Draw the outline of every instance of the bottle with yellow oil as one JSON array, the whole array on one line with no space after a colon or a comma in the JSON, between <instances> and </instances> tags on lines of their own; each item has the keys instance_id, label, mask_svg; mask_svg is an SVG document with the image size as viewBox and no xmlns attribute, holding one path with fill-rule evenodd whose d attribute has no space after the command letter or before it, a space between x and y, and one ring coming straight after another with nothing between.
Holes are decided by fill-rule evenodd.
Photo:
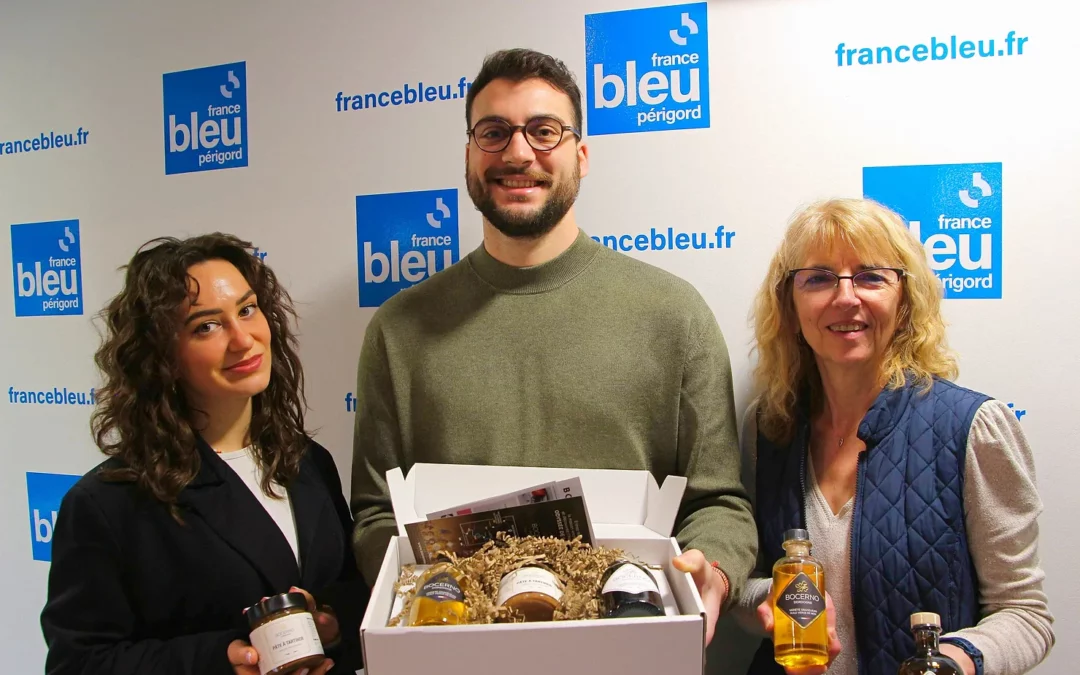
<instances>
[{"instance_id":1,"label":"bottle with yellow oil","mask_svg":"<svg viewBox=\"0 0 1080 675\"><path fill-rule=\"evenodd\" d=\"M438 562L422 574L418 580L408 622L409 626L459 625L467 622L467 610L461 585L463 573L443 557Z\"/></svg>"},{"instance_id":2,"label":"bottle with yellow oil","mask_svg":"<svg viewBox=\"0 0 1080 675\"><path fill-rule=\"evenodd\" d=\"M823 566L811 556L811 543L806 529L792 529L785 532L783 546L787 555L776 562L773 568L772 594L774 626L773 636L775 661L785 667L804 667L828 664L828 639L825 596L825 579Z\"/></svg>"}]
</instances>

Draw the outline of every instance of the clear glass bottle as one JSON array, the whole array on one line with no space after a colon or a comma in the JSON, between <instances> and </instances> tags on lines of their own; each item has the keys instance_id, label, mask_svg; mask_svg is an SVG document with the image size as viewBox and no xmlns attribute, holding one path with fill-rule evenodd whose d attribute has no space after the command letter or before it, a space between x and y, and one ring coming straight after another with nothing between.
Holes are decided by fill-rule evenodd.
<instances>
[{"instance_id":1,"label":"clear glass bottle","mask_svg":"<svg viewBox=\"0 0 1080 675\"><path fill-rule=\"evenodd\" d=\"M462 572L444 559L424 572L417 581L415 595L411 608L408 625L415 626L452 625L467 623L467 611L461 586Z\"/></svg>"},{"instance_id":2,"label":"clear glass bottle","mask_svg":"<svg viewBox=\"0 0 1080 675\"><path fill-rule=\"evenodd\" d=\"M941 630L940 618L938 614L926 612L912 614L910 624L915 640L915 654L901 664L898 675L963 675L962 669L955 661L939 652L939 637Z\"/></svg>"},{"instance_id":3,"label":"clear glass bottle","mask_svg":"<svg viewBox=\"0 0 1080 675\"><path fill-rule=\"evenodd\" d=\"M803 667L828 664L828 639L825 594L825 578L823 566L811 556L811 543L806 529L792 529L785 532L783 546L787 555L774 563L772 590L774 627L773 636L775 661L785 667Z\"/></svg>"}]
</instances>

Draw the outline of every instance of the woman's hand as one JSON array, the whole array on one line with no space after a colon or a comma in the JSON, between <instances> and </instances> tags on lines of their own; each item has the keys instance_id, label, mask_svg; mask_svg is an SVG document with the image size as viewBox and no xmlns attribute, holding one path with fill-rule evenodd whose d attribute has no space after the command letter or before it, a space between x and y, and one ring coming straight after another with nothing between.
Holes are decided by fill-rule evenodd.
<instances>
[{"instance_id":1,"label":"woman's hand","mask_svg":"<svg viewBox=\"0 0 1080 675\"><path fill-rule=\"evenodd\" d=\"M787 675L823 675L837 655L841 652L842 646L838 638L836 630L835 609L830 595L825 592L827 632L829 641L828 648L829 659L827 665L796 668L785 668ZM771 595L757 607L757 614L762 626L767 633L772 634L774 629L774 620L772 599Z\"/></svg>"},{"instance_id":2,"label":"woman's hand","mask_svg":"<svg viewBox=\"0 0 1080 675\"><path fill-rule=\"evenodd\" d=\"M241 640L235 640L229 644L227 653L229 662L233 667L235 675L259 675L260 671L257 665L259 656L256 650L249 644ZM297 671L296 675L325 675L334 665L334 661L327 658L312 670L307 668Z\"/></svg>"},{"instance_id":3,"label":"woman's hand","mask_svg":"<svg viewBox=\"0 0 1080 675\"><path fill-rule=\"evenodd\" d=\"M312 613L320 639L323 645L324 649L334 647L340 642L341 638L339 622L332 608L326 605L318 607L312 595L305 590L295 587L291 587L289 592L296 592L304 595L308 606L308 610Z\"/></svg>"},{"instance_id":4,"label":"woman's hand","mask_svg":"<svg viewBox=\"0 0 1080 675\"><path fill-rule=\"evenodd\" d=\"M967 653L960 648L952 644L944 643L939 644L939 651L944 655L954 660L961 668L965 675L975 675L976 671L975 665Z\"/></svg>"},{"instance_id":5,"label":"woman's hand","mask_svg":"<svg viewBox=\"0 0 1080 675\"><path fill-rule=\"evenodd\" d=\"M695 549L690 549L672 560L673 566L681 572L690 574L697 588L706 611L706 626L705 645L709 644L713 637L716 623L729 592L729 588L726 579L721 571L712 567L701 552Z\"/></svg>"},{"instance_id":6,"label":"woman's hand","mask_svg":"<svg viewBox=\"0 0 1080 675\"><path fill-rule=\"evenodd\" d=\"M294 586L290 588L290 592L299 593L305 597L308 611L311 613L316 626L320 641L324 648L336 646L341 640L339 623L333 609L327 605L317 606L313 596L305 590ZM264 596L261 600L267 600Z\"/></svg>"},{"instance_id":7,"label":"woman's hand","mask_svg":"<svg viewBox=\"0 0 1080 675\"><path fill-rule=\"evenodd\" d=\"M228 646L227 653L229 664L233 666L235 675L259 675L259 669L257 665L258 659L257 651L246 642L239 640L234 640Z\"/></svg>"},{"instance_id":8,"label":"woman's hand","mask_svg":"<svg viewBox=\"0 0 1080 675\"><path fill-rule=\"evenodd\" d=\"M291 586L290 592L301 593L305 598L308 609L312 614L320 640L324 649L335 646L340 642L340 627L336 616L329 606L317 607L313 596L305 590ZM257 665L259 658L258 652L249 643L235 639L228 647L229 663L234 667L234 675L259 675L259 669ZM302 669L295 675L325 675L334 665L334 660L327 658L313 669Z\"/></svg>"}]
</instances>

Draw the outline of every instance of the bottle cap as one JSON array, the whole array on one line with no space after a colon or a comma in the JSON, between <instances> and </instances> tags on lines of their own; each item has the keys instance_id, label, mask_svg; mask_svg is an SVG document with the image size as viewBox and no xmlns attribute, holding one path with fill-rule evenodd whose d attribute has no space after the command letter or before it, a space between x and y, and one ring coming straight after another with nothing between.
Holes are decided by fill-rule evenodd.
<instances>
[{"instance_id":1,"label":"bottle cap","mask_svg":"<svg viewBox=\"0 0 1080 675\"><path fill-rule=\"evenodd\" d=\"M807 529L789 529L784 532L783 539L784 541L799 540L804 540L809 541L810 538Z\"/></svg>"},{"instance_id":2,"label":"bottle cap","mask_svg":"<svg viewBox=\"0 0 1080 675\"><path fill-rule=\"evenodd\" d=\"M910 620L910 625L912 629L913 627L928 625L940 628L940 617L938 614L930 612L919 612L911 615Z\"/></svg>"}]
</instances>

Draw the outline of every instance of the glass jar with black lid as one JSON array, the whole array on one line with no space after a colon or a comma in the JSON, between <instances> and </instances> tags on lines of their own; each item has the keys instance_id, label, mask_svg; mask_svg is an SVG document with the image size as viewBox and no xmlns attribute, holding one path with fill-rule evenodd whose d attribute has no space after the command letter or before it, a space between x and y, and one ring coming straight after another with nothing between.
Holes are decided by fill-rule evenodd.
<instances>
[{"instance_id":1,"label":"glass jar with black lid","mask_svg":"<svg viewBox=\"0 0 1080 675\"><path fill-rule=\"evenodd\" d=\"M277 595L264 599L247 610L246 615L250 628L250 642L259 655L258 665L261 675L287 675L305 668L314 668L324 661L324 652L314 619L308 608L306 598L302 593L292 592Z\"/></svg>"}]
</instances>

